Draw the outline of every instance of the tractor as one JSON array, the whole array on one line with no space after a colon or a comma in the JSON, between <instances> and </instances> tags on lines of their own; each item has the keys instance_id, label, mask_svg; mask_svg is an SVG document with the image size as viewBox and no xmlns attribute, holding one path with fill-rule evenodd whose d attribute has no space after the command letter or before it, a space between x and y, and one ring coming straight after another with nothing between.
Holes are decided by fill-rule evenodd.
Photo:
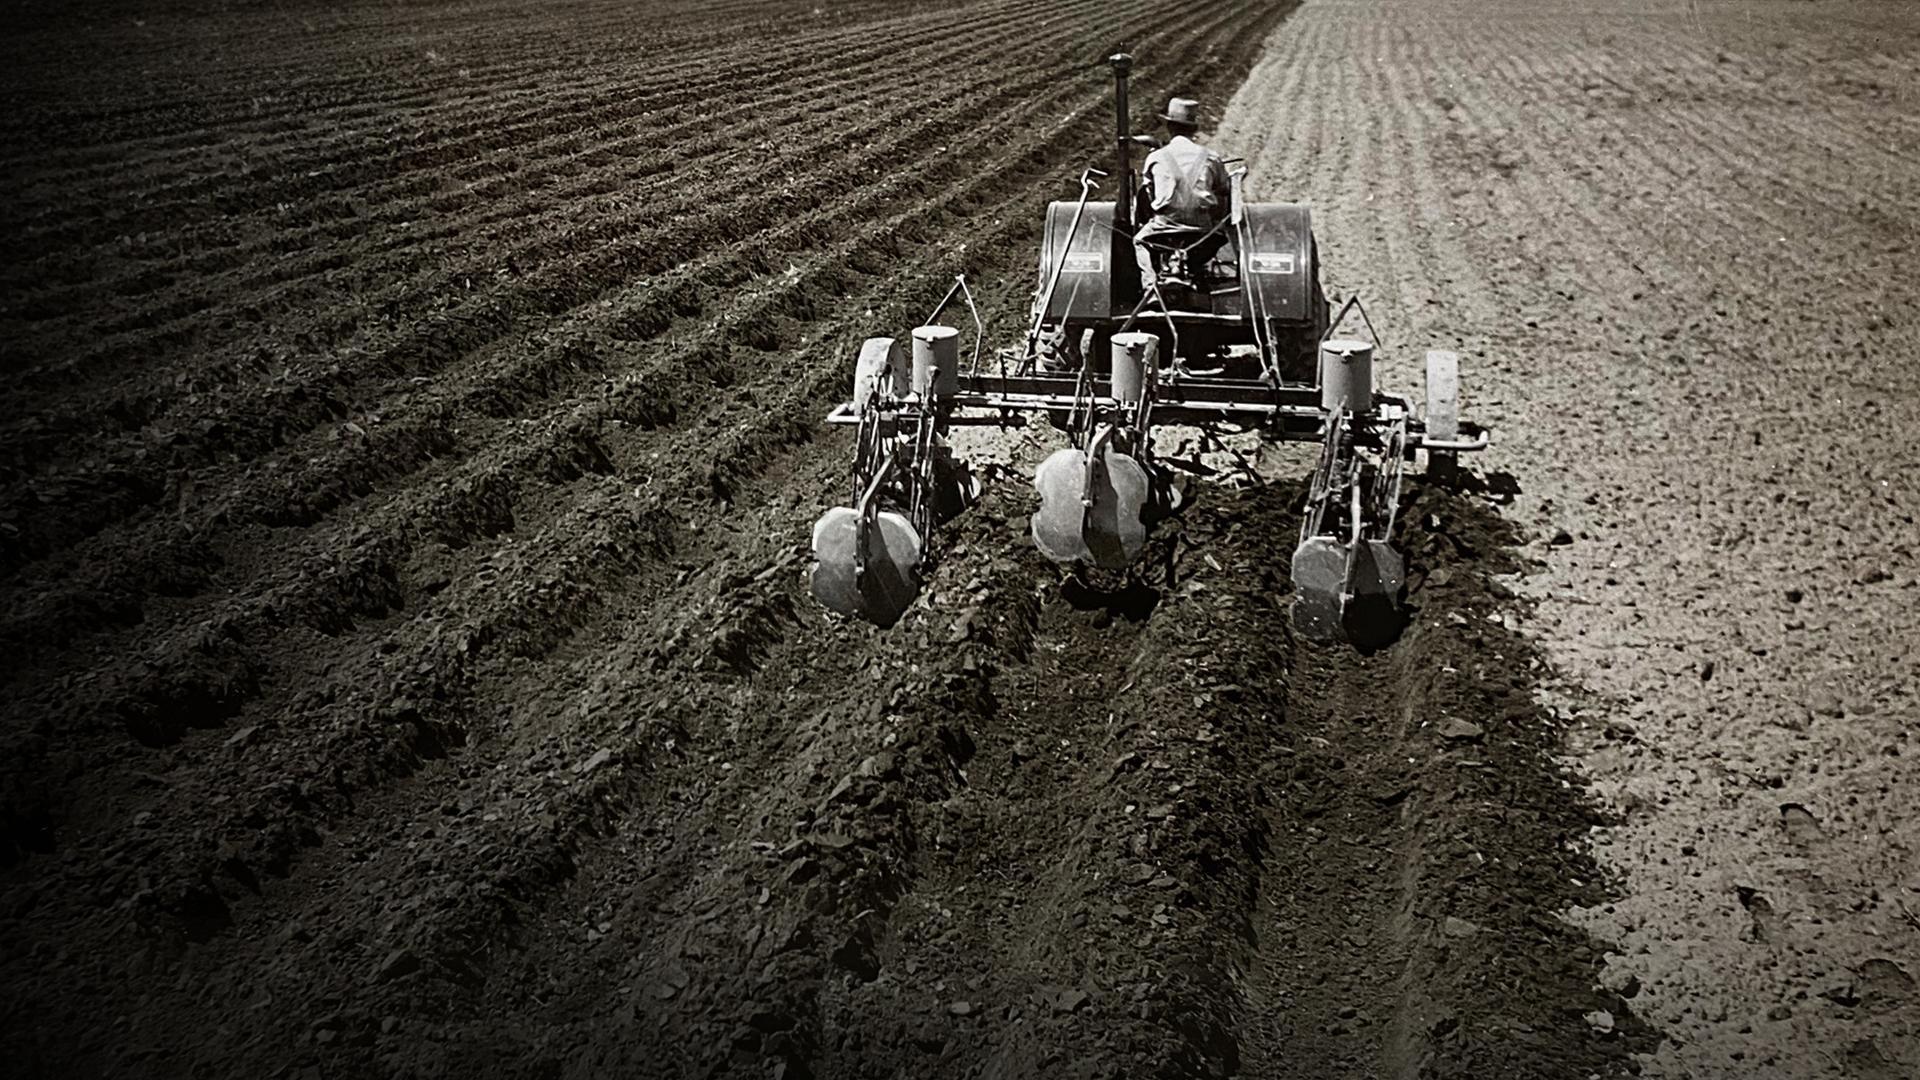
<instances>
[{"instance_id":1,"label":"tractor","mask_svg":"<svg viewBox=\"0 0 1920 1080\"><path fill-rule=\"evenodd\" d=\"M1082 171L1079 198L1049 203L1041 237L1031 314L1024 338L981 358L982 326L964 276L908 339L869 338L855 359L852 397L826 419L856 428L851 505L829 508L812 530L811 591L828 608L887 627L915 601L935 529L977 498L978 482L948 444L957 425L1017 425L1038 416L1064 431L1072 444L1047 456L1034 475L1040 503L1030 522L1037 549L1061 565L1124 571L1139 559L1154 523L1180 511L1193 489L1156 455L1156 427L1256 428L1272 439L1319 444L1292 566L1294 627L1315 640L1378 641L1390 636L1401 616L1407 570L1392 540L1404 472L1421 454L1430 473L1450 473L1460 453L1485 449L1488 434L1458 417L1458 354L1438 349L1426 353L1424 409L1373 385L1378 338L1356 296L1335 311L1322 291L1310 209L1303 204L1243 200L1244 167L1232 168L1230 210L1212 229L1155 237L1150 275L1142 272L1135 251L1136 225L1145 215L1132 164L1133 148L1156 140L1129 131L1128 86L1132 58L1113 55L1116 124L1114 172L1121 198L1093 200L1102 169ZM940 320L957 298L973 309L975 341L963 360L960 330ZM1356 314L1372 340L1334 336Z\"/></svg>"}]
</instances>

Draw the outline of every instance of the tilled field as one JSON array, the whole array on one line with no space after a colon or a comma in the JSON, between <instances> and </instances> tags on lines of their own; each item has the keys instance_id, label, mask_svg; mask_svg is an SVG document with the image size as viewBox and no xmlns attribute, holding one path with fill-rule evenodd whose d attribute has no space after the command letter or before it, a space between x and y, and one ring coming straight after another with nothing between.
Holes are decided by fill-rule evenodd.
<instances>
[{"instance_id":1,"label":"tilled field","mask_svg":"<svg viewBox=\"0 0 1920 1080\"><path fill-rule=\"evenodd\" d=\"M1663 1038L1641 1069L1660 1077L1909 1077L1920 1073L1920 833L1911 811L1920 795L1913 745L1920 642L1912 433L1920 430L1920 295L1912 269L1920 241L1920 18L1910 6L1869 2L1577 4L1555 0L1313 0L1276 34L1215 140L1249 156L1260 194L1313 200L1331 289L1376 298L1375 321L1397 355L1458 342L1473 413L1496 427L1485 478L1514 495L1503 515L1530 530L1527 604L1507 615L1543 652L1542 699L1571 732L1564 752L1589 779L1609 818L1593 845L1615 896L1568 913L1607 953L1599 981ZM1585 1075L1512 1068L1491 1053L1535 1042L1538 1017L1510 1012L1525 984L1495 979L1478 1013L1435 1035L1436 1071L1455 1076ZM1601 1045L1625 1031L1619 1004L1584 1025ZM1522 930L1491 946L1501 955L1540 949Z\"/></svg>"},{"instance_id":2,"label":"tilled field","mask_svg":"<svg viewBox=\"0 0 1920 1080\"><path fill-rule=\"evenodd\" d=\"M1551 262L1556 228L1645 263L1566 170L1542 170L1502 111L1574 76L1544 64L1614 28L1561 18L1511 41L1452 8L1237 3L722 3L428 3L250 10L183 1L25 13L7 41L5 359L11 394L0 432L0 564L7 706L0 738L0 960L7 970L0 1051L25 1074L133 1075L1568 1076L1616 1073L1656 1044L1588 934L1555 913L1630 904L1584 841L1600 818L1557 765L1574 712L1545 703L1549 666L1498 576L1522 569L1513 505L1554 528L1528 467L1510 458L1458 491L1416 490L1404 512L1418 614L1402 642L1370 657L1295 641L1284 617L1299 484L1219 488L1160 536L1146 580L1101 592L1064 581L1025 541L1025 484L1001 473L940 554L925 606L886 634L825 616L805 594L807 527L844 496L845 439L817 431L861 337L912 325L964 271L1003 338L1023 316L1041 208L1108 152L1108 52L1138 55L1138 125L1173 90L1224 103L1252 70L1217 141L1249 156L1261 191L1315 201L1331 285L1367 292L1390 347L1466 342L1497 375L1474 407L1525 431L1553 421L1524 404L1546 300L1509 297ZM1891 154L1871 212L1910 234L1915 206ZM1436 90L1445 50L1473 46L1475 79ZM1448 199L1514 226L1471 243ZM1791 181L1833 195L1832 174L1786 160Z\"/></svg>"}]
</instances>

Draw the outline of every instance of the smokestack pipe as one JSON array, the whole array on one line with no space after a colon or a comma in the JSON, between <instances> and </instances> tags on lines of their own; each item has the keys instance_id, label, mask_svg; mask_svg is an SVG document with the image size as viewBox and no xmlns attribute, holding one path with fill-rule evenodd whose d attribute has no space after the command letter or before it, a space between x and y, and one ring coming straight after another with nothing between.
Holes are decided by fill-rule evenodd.
<instances>
[{"instance_id":1,"label":"smokestack pipe","mask_svg":"<svg viewBox=\"0 0 1920 1080\"><path fill-rule=\"evenodd\" d=\"M1131 171L1128 90L1128 78L1134 59L1127 53L1116 53L1108 59L1115 76L1116 135L1116 175L1122 183L1115 197L1114 227L1122 235L1130 238L1133 232L1131 219L1134 185Z\"/></svg>"}]
</instances>

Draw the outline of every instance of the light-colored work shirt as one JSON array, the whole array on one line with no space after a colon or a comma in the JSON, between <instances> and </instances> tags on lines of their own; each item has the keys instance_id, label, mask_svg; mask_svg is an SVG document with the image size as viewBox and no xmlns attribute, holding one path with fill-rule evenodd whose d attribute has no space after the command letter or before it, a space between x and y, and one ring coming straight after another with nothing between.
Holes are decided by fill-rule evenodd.
<instances>
[{"instance_id":1,"label":"light-colored work shirt","mask_svg":"<svg viewBox=\"0 0 1920 1080\"><path fill-rule=\"evenodd\" d=\"M1143 177L1148 188L1155 221L1197 228L1209 228L1228 212L1231 195L1231 185L1223 160L1219 154L1181 134L1147 156Z\"/></svg>"}]
</instances>

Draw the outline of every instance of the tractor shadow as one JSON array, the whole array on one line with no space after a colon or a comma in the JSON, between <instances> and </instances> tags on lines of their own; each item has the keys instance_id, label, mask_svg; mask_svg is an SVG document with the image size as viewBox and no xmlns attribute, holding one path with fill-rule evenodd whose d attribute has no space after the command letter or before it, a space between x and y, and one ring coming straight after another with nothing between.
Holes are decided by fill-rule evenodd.
<instances>
[{"instance_id":1,"label":"tractor shadow","mask_svg":"<svg viewBox=\"0 0 1920 1080\"><path fill-rule=\"evenodd\" d=\"M1163 598L1163 589L1134 574L1128 574L1109 581L1098 571L1076 570L1063 581L1060 587L1060 597L1075 610L1096 613L1096 622L1102 624L1117 619L1138 625L1147 622Z\"/></svg>"}]
</instances>

